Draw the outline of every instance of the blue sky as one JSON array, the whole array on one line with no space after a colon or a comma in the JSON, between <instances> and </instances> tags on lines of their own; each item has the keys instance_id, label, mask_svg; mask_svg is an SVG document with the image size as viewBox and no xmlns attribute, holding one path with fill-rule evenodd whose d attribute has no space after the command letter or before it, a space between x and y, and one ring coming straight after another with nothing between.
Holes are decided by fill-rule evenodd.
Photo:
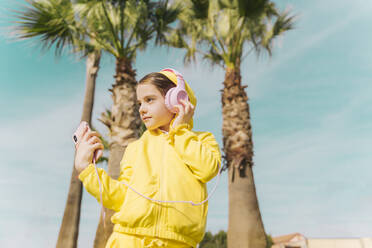
<instances>
[{"instance_id":1,"label":"blue sky","mask_svg":"<svg viewBox=\"0 0 372 248\"><path fill-rule=\"evenodd\" d=\"M296 29L287 33L276 41L273 56L249 57L242 64L242 83L249 86L246 90L249 97L254 146L254 173L258 198L266 232L274 236L295 232L299 232L308 237L367 237L371 235L372 225L372 185L371 181L372 111L370 107L372 99L372 33L370 28L372 4L365 1L327 0L275 1L281 9L289 8L297 14ZM0 193L2 202L0 206L0 247L20 247L26 242L37 247L50 247L55 245L63 215L73 163L74 149L71 137L80 120L84 95L85 63L67 55L59 59L55 58L53 51L41 53L37 42L11 42L4 27L10 24L8 8L16 8L16 1L1 0L0 67L0 107L0 133L3 141L0 145L0 159L2 170ZM198 100L194 118L195 130L213 132L222 148L222 122L220 96L224 74L222 69L209 67L205 62L184 66L182 62L183 50L150 47L144 52L140 52L134 65L138 80L147 73L169 67L179 70L194 90ZM103 136L107 137L107 129L97 120L105 109L110 109L112 102L108 89L113 85L114 59L104 55L97 82L93 118L93 124ZM227 173L223 173L215 195L210 199L207 229L215 233L222 229L227 231L228 217ZM80 224L79 243L80 247L92 247L101 205L84 190ZM209 191L215 186L216 178L208 184Z\"/></svg>"}]
</instances>

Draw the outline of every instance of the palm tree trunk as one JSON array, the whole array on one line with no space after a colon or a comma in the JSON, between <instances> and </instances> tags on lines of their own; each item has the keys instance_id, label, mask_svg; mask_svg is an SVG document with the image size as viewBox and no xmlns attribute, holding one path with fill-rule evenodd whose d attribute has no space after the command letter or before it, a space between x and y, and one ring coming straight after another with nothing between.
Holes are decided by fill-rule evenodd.
<instances>
[{"instance_id":1,"label":"palm tree trunk","mask_svg":"<svg viewBox=\"0 0 372 248\"><path fill-rule=\"evenodd\" d=\"M240 67L236 68L227 68L225 74L224 88L222 91L222 97L223 128L222 126L224 152L228 170L229 192L229 217L227 241L230 248L266 248L266 237L257 199L252 168L253 164L253 146L248 99L247 95L244 89L246 86L241 85Z\"/></svg>"},{"instance_id":2,"label":"palm tree trunk","mask_svg":"<svg viewBox=\"0 0 372 248\"><path fill-rule=\"evenodd\" d=\"M68 196L63 218L59 233L56 248L77 248L77 243L79 230L80 212L81 203L82 195L82 186L81 182L78 178L78 174L76 170L74 165L73 165ZM81 121L86 121L89 123L91 122L91 118L94 101L94 96L96 79L99 67L101 53L98 51L92 53L88 55L86 67L86 88L83 107L83 111Z\"/></svg>"},{"instance_id":3,"label":"palm tree trunk","mask_svg":"<svg viewBox=\"0 0 372 248\"><path fill-rule=\"evenodd\" d=\"M136 90L135 88L137 83L135 79L136 73L132 68L130 60L123 58L117 58L116 65L115 85L109 90L112 94L113 103L112 107L111 114L102 113L100 121L108 127L111 139L110 140L109 148L108 175L114 179L118 178L120 171L120 162L127 146L131 142L139 138L141 122L136 101ZM115 212L109 209L105 209L106 213L105 223L106 229L103 228L102 215L98 225L94 245L95 248L104 248L113 230L113 224L111 221L111 217Z\"/></svg>"}]
</instances>

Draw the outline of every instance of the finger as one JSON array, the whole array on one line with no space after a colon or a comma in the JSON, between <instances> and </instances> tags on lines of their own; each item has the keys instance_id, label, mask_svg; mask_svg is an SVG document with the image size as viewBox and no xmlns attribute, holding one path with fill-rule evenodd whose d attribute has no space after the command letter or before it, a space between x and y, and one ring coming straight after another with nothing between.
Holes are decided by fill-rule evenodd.
<instances>
[{"instance_id":1,"label":"finger","mask_svg":"<svg viewBox=\"0 0 372 248\"><path fill-rule=\"evenodd\" d=\"M185 103L186 103L191 106L193 106L191 102L189 101L191 100L185 99L184 98Z\"/></svg>"},{"instance_id":2,"label":"finger","mask_svg":"<svg viewBox=\"0 0 372 248\"><path fill-rule=\"evenodd\" d=\"M97 131L92 131L93 134L98 137L102 137L101 136Z\"/></svg>"},{"instance_id":3,"label":"finger","mask_svg":"<svg viewBox=\"0 0 372 248\"><path fill-rule=\"evenodd\" d=\"M94 153L94 151L101 149L102 149L103 151L104 147L101 143L96 143L94 144L90 144L88 150L93 153Z\"/></svg>"},{"instance_id":4,"label":"finger","mask_svg":"<svg viewBox=\"0 0 372 248\"><path fill-rule=\"evenodd\" d=\"M96 142L101 142L101 140L96 136L92 136L88 141L88 143L93 144L98 143Z\"/></svg>"},{"instance_id":5,"label":"finger","mask_svg":"<svg viewBox=\"0 0 372 248\"><path fill-rule=\"evenodd\" d=\"M181 103L185 106L187 106L189 102L188 103L187 99L180 99Z\"/></svg>"},{"instance_id":6,"label":"finger","mask_svg":"<svg viewBox=\"0 0 372 248\"><path fill-rule=\"evenodd\" d=\"M184 107L181 105L177 105L179 110L179 115L183 116L185 114Z\"/></svg>"},{"instance_id":7,"label":"finger","mask_svg":"<svg viewBox=\"0 0 372 248\"><path fill-rule=\"evenodd\" d=\"M104 147L102 143L96 143L92 145L92 147L94 150L98 149L102 149L103 151Z\"/></svg>"},{"instance_id":8,"label":"finger","mask_svg":"<svg viewBox=\"0 0 372 248\"><path fill-rule=\"evenodd\" d=\"M190 105L187 103L185 103L185 112L186 114L190 112Z\"/></svg>"},{"instance_id":9,"label":"finger","mask_svg":"<svg viewBox=\"0 0 372 248\"><path fill-rule=\"evenodd\" d=\"M96 160L98 160L103 154L103 149L99 149L96 154Z\"/></svg>"},{"instance_id":10,"label":"finger","mask_svg":"<svg viewBox=\"0 0 372 248\"><path fill-rule=\"evenodd\" d=\"M190 113L191 112L193 112L194 108L193 104L189 101L187 101Z\"/></svg>"},{"instance_id":11,"label":"finger","mask_svg":"<svg viewBox=\"0 0 372 248\"><path fill-rule=\"evenodd\" d=\"M101 142L101 139L97 136L93 136L91 139L93 138L94 139L94 143Z\"/></svg>"},{"instance_id":12,"label":"finger","mask_svg":"<svg viewBox=\"0 0 372 248\"><path fill-rule=\"evenodd\" d=\"M91 136L91 131L89 130L87 130L83 137L83 139L86 143L87 139L88 141Z\"/></svg>"},{"instance_id":13,"label":"finger","mask_svg":"<svg viewBox=\"0 0 372 248\"><path fill-rule=\"evenodd\" d=\"M182 101L186 104L187 107L188 105L188 109L189 111L194 109L194 108L193 104L188 100L186 99Z\"/></svg>"},{"instance_id":14,"label":"finger","mask_svg":"<svg viewBox=\"0 0 372 248\"><path fill-rule=\"evenodd\" d=\"M100 137L99 133L95 131L88 131L86 134L85 138L86 142L88 140L93 136L95 136Z\"/></svg>"}]
</instances>

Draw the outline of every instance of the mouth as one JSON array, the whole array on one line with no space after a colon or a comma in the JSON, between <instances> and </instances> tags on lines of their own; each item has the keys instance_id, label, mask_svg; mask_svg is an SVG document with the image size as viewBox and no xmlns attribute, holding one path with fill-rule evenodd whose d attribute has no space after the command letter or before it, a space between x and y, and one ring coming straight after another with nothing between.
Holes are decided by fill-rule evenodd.
<instances>
[{"instance_id":1,"label":"mouth","mask_svg":"<svg viewBox=\"0 0 372 248\"><path fill-rule=\"evenodd\" d=\"M152 117L147 117L143 118L143 121L145 121L151 118Z\"/></svg>"}]
</instances>

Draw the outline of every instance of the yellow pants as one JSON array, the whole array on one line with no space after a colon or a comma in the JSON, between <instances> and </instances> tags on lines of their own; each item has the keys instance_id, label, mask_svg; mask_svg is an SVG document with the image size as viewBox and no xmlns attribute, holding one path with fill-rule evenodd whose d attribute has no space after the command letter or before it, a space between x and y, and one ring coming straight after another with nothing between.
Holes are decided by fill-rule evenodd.
<instances>
[{"instance_id":1,"label":"yellow pants","mask_svg":"<svg viewBox=\"0 0 372 248\"><path fill-rule=\"evenodd\" d=\"M171 248L191 248L193 247L185 243L169 239L159 238L152 237L148 236L129 234L121 233L114 231L109 238L106 244L105 248L142 248L149 247L154 248L158 247Z\"/></svg>"}]
</instances>

